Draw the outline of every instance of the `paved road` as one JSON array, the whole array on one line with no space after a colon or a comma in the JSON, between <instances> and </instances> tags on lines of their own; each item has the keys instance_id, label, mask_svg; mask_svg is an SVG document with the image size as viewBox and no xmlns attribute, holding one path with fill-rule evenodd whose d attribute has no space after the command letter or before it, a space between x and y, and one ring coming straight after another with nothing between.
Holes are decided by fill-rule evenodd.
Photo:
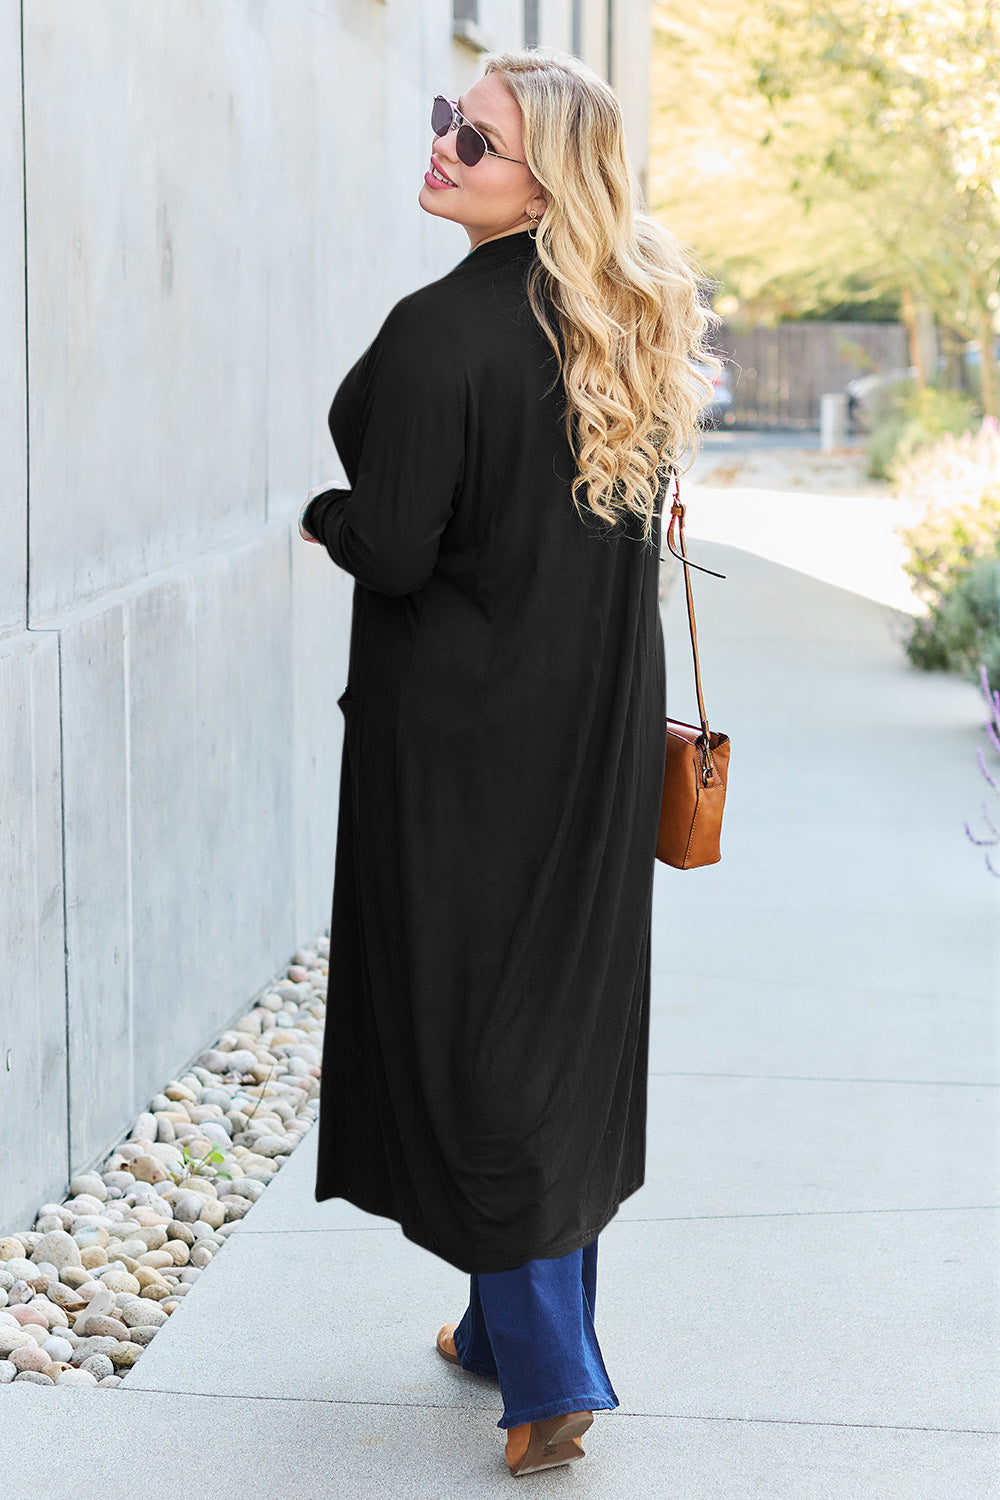
<instances>
[{"instance_id":1,"label":"paved road","mask_svg":"<svg viewBox=\"0 0 1000 1500\"><path fill-rule=\"evenodd\" d=\"M820 441L819 429L812 430L794 429L747 429L722 428L707 431L703 434L702 445L705 451L717 451L748 450L772 447L795 447L819 449Z\"/></svg>"},{"instance_id":2,"label":"paved road","mask_svg":"<svg viewBox=\"0 0 1000 1500\"><path fill-rule=\"evenodd\" d=\"M603 1235L598 1327L622 1409L596 1419L584 1464L522 1480L535 1494L654 1500L988 1500L998 1493L997 1264L989 1237L995 1193L997 891L961 832L980 795L973 759L980 716L973 689L905 666L885 607L737 549L699 542L703 559L729 576L701 606L708 706L735 741L723 864L698 872L657 869L648 1181ZM239 1499L509 1497L494 1388L443 1363L431 1347L437 1327L463 1310L465 1279L382 1224L340 1204L312 1202L315 1132L306 1139L118 1390L49 1390L19 1384L0 1391L0 1455L8 1500L67 1493L77 1500L125 1500L161 1487L199 1497L230 1487ZM680 591L675 589L666 620L672 714L691 717Z\"/></svg>"}]
</instances>

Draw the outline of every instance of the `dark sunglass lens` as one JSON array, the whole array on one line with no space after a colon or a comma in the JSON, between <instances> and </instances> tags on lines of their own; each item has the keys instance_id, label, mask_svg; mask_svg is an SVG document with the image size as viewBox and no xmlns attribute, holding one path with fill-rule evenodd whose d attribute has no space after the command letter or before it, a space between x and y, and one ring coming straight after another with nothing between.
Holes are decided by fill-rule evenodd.
<instances>
[{"instance_id":1,"label":"dark sunglass lens","mask_svg":"<svg viewBox=\"0 0 1000 1500\"><path fill-rule=\"evenodd\" d=\"M433 102L431 118L432 129L436 135L443 135L450 130L453 118L453 113L450 104L442 97L438 95Z\"/></svg>"},{"instance_id":2,"label":"dark sunglass lens","mask_svg":"<svg viewBox=\"0 0 1000 1500\"><path fill-rule=\"evenodd\" d=\"M481 160L485 152L485 143L482 137L474 128L463 124L459 129L456 136L456 148L460 161L469 166L473 166Z\"/></svg>"}]
</instances>

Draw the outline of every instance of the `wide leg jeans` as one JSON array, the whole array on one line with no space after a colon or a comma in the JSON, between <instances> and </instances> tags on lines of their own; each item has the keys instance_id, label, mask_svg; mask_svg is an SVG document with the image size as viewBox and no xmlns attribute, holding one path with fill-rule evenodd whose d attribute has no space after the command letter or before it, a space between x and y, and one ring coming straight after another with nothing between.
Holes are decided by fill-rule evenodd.
<instances>
[{"instance_id":1,"label":"wide leg jeans","mask_svg":"<svg viewBox=\"0 0 1000 1500\"><path fill-rule=\"evenodd\" d=\"M596 1301L597 1239L585 1248L555 1259L531 1260L515 1270L471 1275L470 1304L454 1333L455 1345L461 1365L468 1371L498 1380L505 1409L498 1426L505 1429L571 1411L611 1409L619 1404L605 1367L593 1323Z\"/></svg>"}]
</instances>

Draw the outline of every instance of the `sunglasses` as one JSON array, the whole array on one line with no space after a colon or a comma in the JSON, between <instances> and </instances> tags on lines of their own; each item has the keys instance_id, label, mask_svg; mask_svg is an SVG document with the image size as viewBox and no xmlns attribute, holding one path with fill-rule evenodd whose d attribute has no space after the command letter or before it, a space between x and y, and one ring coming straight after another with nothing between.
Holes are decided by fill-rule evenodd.
<instances>
[{"instance_id":1,"label":"sunglasses","mask_svg":"<svg viewBox=\"0 0 1000 1500\"><path fill-rule=\"evenodd\" d=\"M480 162L485 154L528 165L519 159L507 157L493 150L483 135L467 121L455 102L439 95L434 98L431 116L431 123L435 136L443 136L449 133L454 126L457 130L456 149L459 160L468 166L473 166Z\"/></svg>"}]
</instances>

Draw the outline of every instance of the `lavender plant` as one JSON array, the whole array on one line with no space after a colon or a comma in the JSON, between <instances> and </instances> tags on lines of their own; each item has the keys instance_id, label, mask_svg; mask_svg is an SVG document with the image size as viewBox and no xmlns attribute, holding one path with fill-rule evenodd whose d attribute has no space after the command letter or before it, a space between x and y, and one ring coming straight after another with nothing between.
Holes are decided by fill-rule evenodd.
<instances>
[{"instance_id":1,"label":"lavender plant","mask_svg":"<svg viewBox=\"0 0 1000 1500\"><path fill-rule=\"evenodd\" d=\"M985 729L988 742L1000 759L1000 691L991 688L986 667L982 666L980 674L980 683L988 714ZM987 851L984 856L987 867L994 876L1000 877L1000 872L993 860L990 850L1000 847L1000 829L997 825L1000 815L991 813L985 801L981 807L981 813L988 833L986 837L979 837L973 833L968 823L964 824L966 833L973 844ZM979 748L976 753L980 771L990 791L1000 800L1000 783L987 764L984 748Z\"/></svg>"}]
</instances>

